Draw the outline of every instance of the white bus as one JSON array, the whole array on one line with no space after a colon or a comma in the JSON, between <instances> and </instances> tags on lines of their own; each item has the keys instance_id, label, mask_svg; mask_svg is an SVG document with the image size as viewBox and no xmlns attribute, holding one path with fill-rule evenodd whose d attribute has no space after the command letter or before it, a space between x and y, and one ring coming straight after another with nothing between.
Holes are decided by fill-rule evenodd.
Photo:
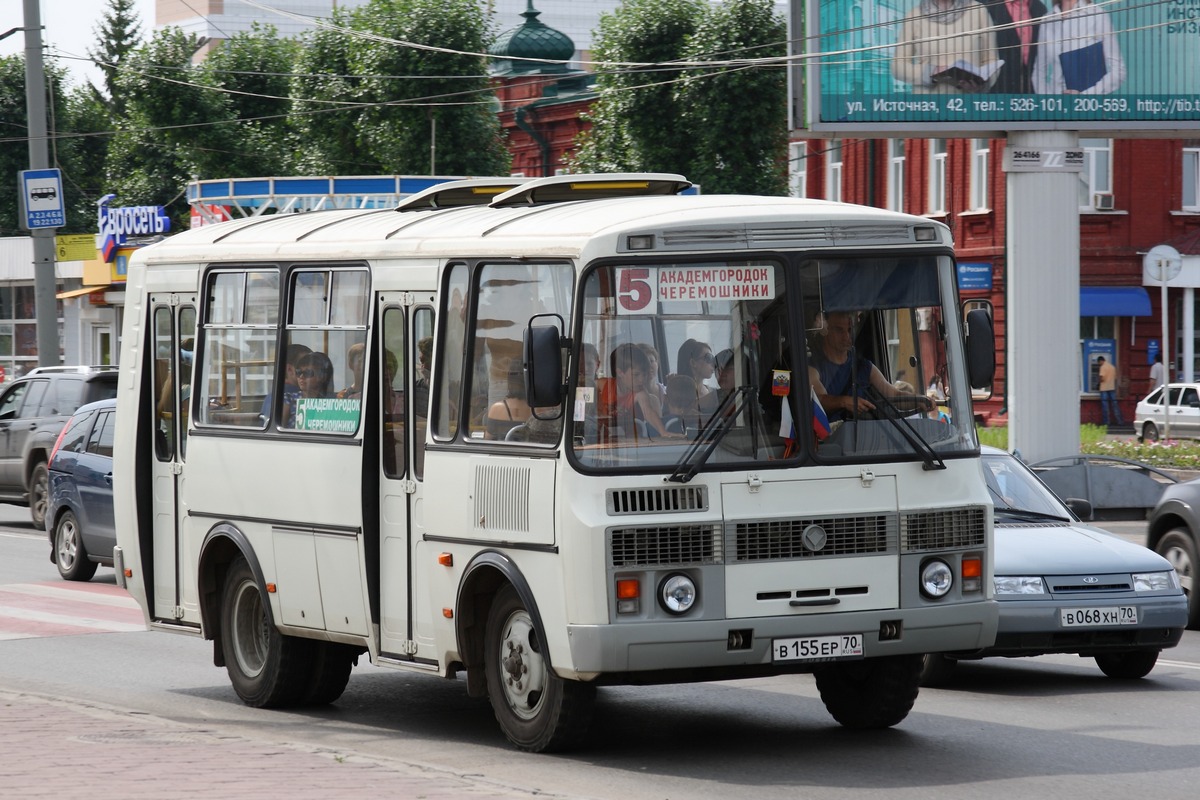
<instances>
[{"instance_id":1,"label":"white bus","mask_svg":"<svg viewBox=\"0 0 1200 800\"><path fill-rule=\"evenodd\" d=\"M597 687L813 672L826 708L844 726L873 729L898 724L915 702L923 653L973 650L993 643L997 611L991 596L991 514L971 412L972 388L990 384L993 346L987 313L960 311L949 229L935 221L862 207L798 199L690 195L681 176L626 174L453 182L413 197L394 210L343 210L252 218L192 229L136 253L129 266L119 382L115 567L152 628L208 638L242 701L261 708L330 703L341 695L357 660L465 681L471 696L489 696L500 726L516 748L543 752L577 745L586 731ZM828 412L819 407L813 381L823 359L853 364L847 387L822 386ZM926 413L928 387L950 416Z\"/></svg>"}]
</instances>

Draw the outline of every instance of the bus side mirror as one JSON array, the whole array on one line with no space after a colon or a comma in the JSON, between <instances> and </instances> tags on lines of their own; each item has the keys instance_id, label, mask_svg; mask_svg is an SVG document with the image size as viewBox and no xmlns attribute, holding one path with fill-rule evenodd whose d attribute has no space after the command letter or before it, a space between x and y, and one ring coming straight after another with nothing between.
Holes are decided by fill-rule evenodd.
<instances>
[{"instance_id":1,"label":"bus side mirror","mask_svg":"<svg viewBox=\"0 0 1200 800\"><path fill-rule=\"evenodd\" d=\"M966 352L969 381L972 389L990 389L993 381L995 368L995 344L991 318L986 310L977 308L966 312Z\"/></svg>"},{"instance_id":2,"label":"bus side mirror","mask_svg":"<svg viewBox=\"0 0 1200 800\"><path fill-rule=\"evenodd\" d=\"M534 408L558 407L562 404L564 396L562 360L562 336L560 327L552 325L534 326L535 316L524 332L523 341L526 392L528 404ZM563 320L558 317L560 326Z\"/></svg>"}]
</instances>

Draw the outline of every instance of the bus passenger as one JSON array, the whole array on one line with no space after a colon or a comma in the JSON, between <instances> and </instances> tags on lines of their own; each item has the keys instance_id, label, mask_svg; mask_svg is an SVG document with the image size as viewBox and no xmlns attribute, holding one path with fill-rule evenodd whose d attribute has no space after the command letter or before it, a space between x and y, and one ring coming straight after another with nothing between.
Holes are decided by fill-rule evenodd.
<instances>
[{"instance_id":1,"label":"bus passenger","mask_svg":"<svg viewBox=\"0 0 1200 800\"><path fill-rule=\"evenodd\" d=\"M503 440L510 430L526 422L531 417L531 409L525 398L524 378L522 369L518 366L510 366L507 376L507 396L489 406L485 420L485 438L492 440Z\"/></svg>"},{"instance_id":2,"label":"bus passenger","mask_svg":"<svg viewBox=\"0 0 1200 800\"><path fill-rule=\"evenodd\" d=\"M365 354L365 343L356 343L350 347L347 353L347 366L351 373L352 380L349 386L337 392L337 399L361 399L363 389Z\"/></svg>"},{"instance_id":3,"label":"bus passenger","mask_svg":"<svg viewBox=\"0 0 1200 800\"><path fill-rule=\"evenodd\" d=\"M692 378L684 375L673 375L667 378L666 391L666 406L663 418L665 428L669 431L686 434L691 430L699 430L701 415L696 384Z\"/></svg>"},{"instance_id":4,"label":"bus passenger","mask_svg":"<svg viewBox=\"0 0 1200 800\"><path fill-rule=\"evenodd\" d=\"M715 358L709 345L694 339L688 339L679 348L676 364L676 373L692 378L697 387L698 395L702 400L712 390L706 385L706 381L714 376Z\"/></svg>"},{"instance_id":5,"label":"bus passenger","mask_svg":"<svg viewBox=\"0 0 1200 800\"><path fill-rule=\"evenodd\" d=\"M646 390L646 378L649 368L649 362L645 354L636 344L626 343L616 347L610 355L611 380L606 383L601 401L613 419L628 435L637 430L637 422L642 420L651 435L668 436L679 434L669 434L662 420L659 409Z\"/></svg>"},{"instance_id":6,"label":"bus passenger","mask_svg":"<svg viewBox=\"0 0 1200 800\"><path fill-rule=\"evenodd\" d=\"M295 372L299 385L299 390L288 403L285 396L281 425L288 428L295 427L296 422L298 401L302 398L333 398L333 365L327 355L318 351L313 351L301 357L297 364Z\"/></svg>"},{"instance_id":7,"label":"bus passenger","mask_svg":"<svg viewBox=\"0 0 1200 800\"><path fill-rule=\"evenodd\" d=\"M282 394L284 410L290 406L294 411L295 400L299 395L300 390L295 371L300 359L311 352L311 348L303 344L293 343L286 348L284 383ZM273 402L273 393L269 392L264 398L260 412L260 417L264 422L269 419Z\"/></svg>"},{"instance_id":8,"label":"bus passenger","mask_svg":"<svg viewBox=\"0 0 1200 800\"><path fill-rule=\"evenodd\" d=\"M430 368L432 357L433 338L429 335L420 339L417 344L418 356L418 374L414 384L414 412L417 417L425 418L428 414L430 379Z\"/></svg>"},{"instance_id":9,"label":"bus passenger","mask_svg":"<svg viewBox=\"0 0 1200 800\"><path fill-rule=\"evenodd\" d=\"M664 384L660 382L660 361L657 350L651 345L646 343L639 343L638 346L647 357L649 364L646 381L646 387L651 400L657 400L660 411L665 400L666 388Z\"/></svg>"}]
</instances>

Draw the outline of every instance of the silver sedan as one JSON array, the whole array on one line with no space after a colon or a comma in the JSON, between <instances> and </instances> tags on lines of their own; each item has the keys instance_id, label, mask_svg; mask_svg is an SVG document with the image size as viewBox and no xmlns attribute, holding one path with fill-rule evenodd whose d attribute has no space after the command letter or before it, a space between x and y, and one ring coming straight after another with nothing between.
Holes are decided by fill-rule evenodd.
<instances>
[{"instance_id":1,"label":"silver sedan","mask_svg":"<svg viewBox=\"0 0 1200 800\"><path fill-rule=\"evenodd\" d=\"M927 655L923 683L935 686L948 680L959 660L998 656L1014 657L1061 653L1092 657L1107 676L1120 679L1138 679L1152 671L1161 650L1179 643L1188 619L1187 601L1175 570L1167 560L1152 551L1085 524L1020 461L1002 450L984 447L983 468L995 508L995 595L1001 608L995 645L984 650ZM1088 514L1087 501L1071 501L1071 505Z\"/></svg>"}]
</instances>

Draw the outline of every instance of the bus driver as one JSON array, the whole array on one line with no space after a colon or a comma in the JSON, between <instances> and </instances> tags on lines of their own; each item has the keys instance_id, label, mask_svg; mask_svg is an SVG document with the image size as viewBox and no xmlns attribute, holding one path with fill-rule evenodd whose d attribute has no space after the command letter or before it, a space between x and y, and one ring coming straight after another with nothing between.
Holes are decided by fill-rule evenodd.
<instances>
[{"instance_id":1,"label":"bus driver","mask_svg":"<svg viewBox=\"0 0 1200 800\"><path fill-rule=\"evenodd\" d=\"M889 398L903 398L927 412L933 404L928 397L903 393L887 380L877 366L865 358L853 357L855 334L855 314L848 312L832 312L825 314L819 345L811 355L809 371L810 381L822 407L831 420L842 419L873 412L877 406L868 398L872 391Z\"/></svg>"}]
</instances>

